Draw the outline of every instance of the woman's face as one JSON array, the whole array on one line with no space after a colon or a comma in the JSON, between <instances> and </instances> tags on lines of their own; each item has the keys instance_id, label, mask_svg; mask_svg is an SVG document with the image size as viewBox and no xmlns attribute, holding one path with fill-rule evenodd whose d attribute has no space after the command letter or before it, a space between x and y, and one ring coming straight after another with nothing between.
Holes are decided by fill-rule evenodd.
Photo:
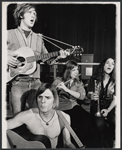
<instances>
[{"instance_id":1,"label":"woman's face","mask_svg":"<svg viewBox=\"0 0 122 150\"><path fill-rule=\"evenodd\" d=\"M77 78L77 77L79 73L78 66L75 66L71 71L71 78Z\"/></svg>"},{"instance_id":2,"label":"woman's face","mask_svg":"<svg viewBox=\"0 0 122 150\"><path fill-rule=\"evenodd\" d=\"M106 60L104 67L104 72L108 74L109 74L113 71L114 67L114 60L111 58L110 58Z\"/></svg>"}]
</instances>

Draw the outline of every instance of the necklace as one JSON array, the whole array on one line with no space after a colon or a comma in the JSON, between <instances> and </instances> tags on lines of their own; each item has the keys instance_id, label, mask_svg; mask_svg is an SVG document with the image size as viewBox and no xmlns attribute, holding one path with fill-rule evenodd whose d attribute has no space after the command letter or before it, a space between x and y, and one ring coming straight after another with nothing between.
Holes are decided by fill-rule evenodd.
<instances>
[{"instance_id":1,"label":"necklace","mask_svg":"<svg viewBox=\"0 0 122 150\"><path fill-rule=\"evenodd\" d=\"M52 116L49 120L49 121L45 121L42 117L40 114L41 119L45 122L48 127L49 123L53 118L55 114L55 110Z\"/></svg>"}]
</instances>

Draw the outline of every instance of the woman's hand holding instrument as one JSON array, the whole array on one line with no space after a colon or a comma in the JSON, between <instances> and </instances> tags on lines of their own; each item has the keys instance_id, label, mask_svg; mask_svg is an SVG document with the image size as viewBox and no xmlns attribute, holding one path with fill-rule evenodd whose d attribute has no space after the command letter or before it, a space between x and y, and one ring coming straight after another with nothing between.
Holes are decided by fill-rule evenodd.
<instances>
[{"instance_id":1,"label":"woman's hand holding instrument","mask_svg":"<svg viewBox=\"0 0 122 150\"><path fill-rule=\"evenodd\" d=\"M56 88L60 88L59 89L61 88L66 91L69 89L65 86L65 85L70 82L70 81L75 79L76 78L72 78L68 80L69 81L59 83ZM81 75L80 73L77 77Z\"/></svg>"}]
</instances>

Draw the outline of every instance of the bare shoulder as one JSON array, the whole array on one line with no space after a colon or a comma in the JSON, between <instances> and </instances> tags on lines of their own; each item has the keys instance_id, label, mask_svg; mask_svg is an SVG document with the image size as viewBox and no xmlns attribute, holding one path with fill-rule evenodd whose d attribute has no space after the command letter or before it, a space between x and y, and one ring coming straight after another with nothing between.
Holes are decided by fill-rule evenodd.
<instances>
[{"instance_id":1,"label":"bare shoulder","mask_svg":"<svg viewBox=\"0 0 122 150\"><path fill-rule=\"evenodd\" d=\"M32 110L30 109L25 111L24 111L18 114L17 116L20 117L24 118L28 118L32 117Z\"/></svg>"},{"instance_id":2,"label":"bare shoulder","mask_svg":"<svg viewBox=\"0 0 122 150\"><path fill-rule=\"evenodd\" d=\"M21 112L18 114L13 118L8 120L9 123L12 122L15 124L16 123L26 123L32 116L32 111L31 110L27 110L22 112Z\"/></svg>"},{"instance_id":3,"label":"bare shoulder","mask_svg":"<svg viewBox=\"0 0 122 150\"><path fill-rule=\"evenodd\" d=\"M37 108L33 108L31 109L34 114L38 114L39 113L39 109Z\"/></svg>"}]
</instances>

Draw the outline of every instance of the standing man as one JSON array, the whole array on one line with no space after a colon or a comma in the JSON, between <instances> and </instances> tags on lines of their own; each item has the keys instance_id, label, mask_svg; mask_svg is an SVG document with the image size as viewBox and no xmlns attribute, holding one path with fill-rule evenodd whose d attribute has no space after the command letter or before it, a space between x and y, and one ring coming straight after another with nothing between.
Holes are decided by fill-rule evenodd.
<instances>
[{"instance_id":1,"label":"standing man","mask_svg":"<svg viewBox=\"0 0 122 150\"><path fill-rule=\"evenodd\" d=\"M31 4L25 3L21 4L18 4L15 10L14 11L14 17L17 27L18 28L9 30L8 31L7 45L8 55L8 60L7 62L8 66L8 70L10 70L10 68L14 68L16 69L20 64L20 63L17 58L17 55L16 50L18 50L20 48L25 47L25 49L28 47L32 49L34 53L34 55L38 55L43 54L41 55L48 53L47 49L45 47L43 39L41 34L34 33L32 30L32 28L37 20L37 14L35 6ZM37 89L40 85L41 84L40 79L40 66L38 62L36 63L36 67L34 71L28 75L29 74L20 75L20 74L14 77L12 81L12 89L11 87L12 98L11 102L14 115L15 115L22 110L23 104L24 102L21 97L22 97L23 94L30 89ZM68 52L61 50L60 51L60 58L65 58L68 54ZM24 53L26 54L27 53L24 49Z\"/></svg>"}]
</instances>

